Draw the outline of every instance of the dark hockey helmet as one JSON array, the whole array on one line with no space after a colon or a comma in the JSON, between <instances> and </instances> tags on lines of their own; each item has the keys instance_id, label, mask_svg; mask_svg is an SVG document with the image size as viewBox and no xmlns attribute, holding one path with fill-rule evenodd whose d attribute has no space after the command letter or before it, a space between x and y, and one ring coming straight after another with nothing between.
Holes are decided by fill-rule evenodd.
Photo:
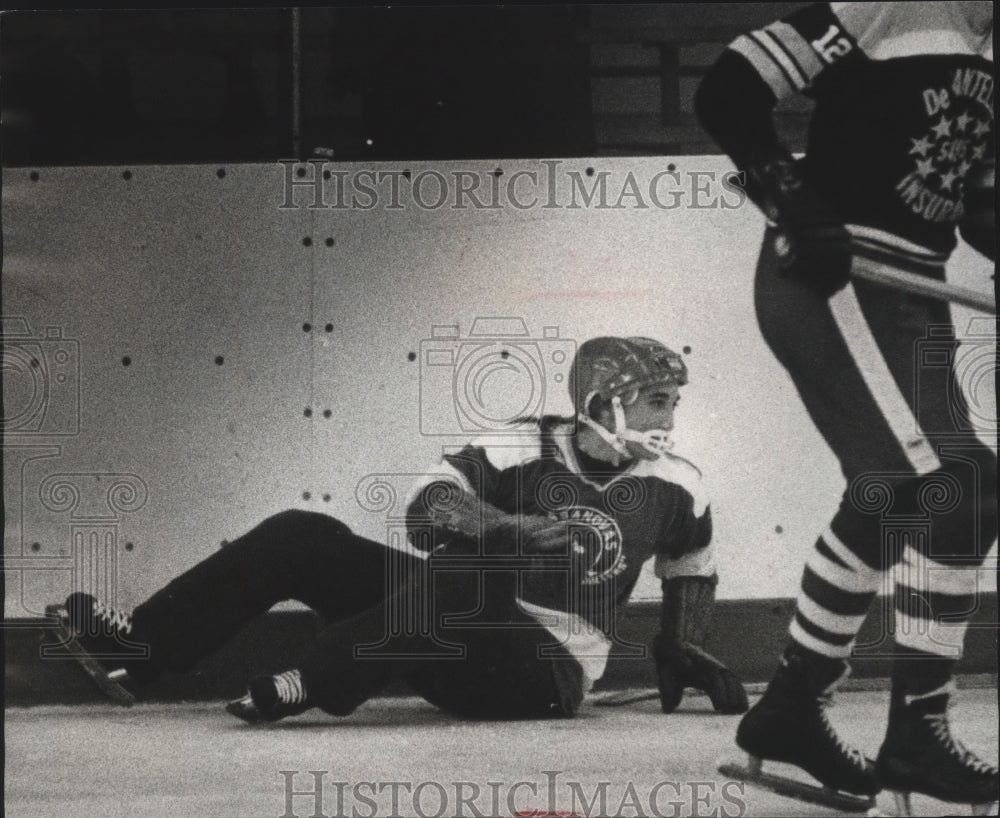
<instances>
[{"instance_id":1,"label":"dark hockey helmet","mask_svg":"<svg viewBox=\"0 0 1000 818\"><path fill-rule=\"evenodd\" d=\"M570 373L575 408L578 414L590 416L591 405L595 397L608 401L617 396L623 405L631 405L642 388L663 383L684 386L688 381L687 369L681 356L656 340L643 337L598 337L587 341L578 348Z\"/></svg>"}]
</instances>

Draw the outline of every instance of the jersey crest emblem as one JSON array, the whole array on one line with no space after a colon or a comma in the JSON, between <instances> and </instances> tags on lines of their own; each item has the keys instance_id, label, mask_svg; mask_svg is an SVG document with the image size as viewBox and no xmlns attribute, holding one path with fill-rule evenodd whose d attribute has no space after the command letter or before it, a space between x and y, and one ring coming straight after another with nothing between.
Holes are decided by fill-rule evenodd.
<instances>
[{"instance_id":1,"label":"jersey crest emblem","mask_svg":"<svg viewBox=\"0 0 1000 818\"><path fill-rule=\"evenodd\" d=\"M597 585L623 572L627 565L623 548L621 530L616 520L604 512L588 506L572 506L555 512L557 518L571 522L570 546L574 564L581 569L580 583L587 585Z\"/></svg>"}]
</instances>

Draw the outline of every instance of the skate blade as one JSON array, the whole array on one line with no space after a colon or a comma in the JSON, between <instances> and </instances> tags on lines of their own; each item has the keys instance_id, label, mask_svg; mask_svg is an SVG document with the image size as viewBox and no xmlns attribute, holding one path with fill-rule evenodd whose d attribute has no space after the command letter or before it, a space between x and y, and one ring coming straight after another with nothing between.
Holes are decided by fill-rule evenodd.
<instances>
[{"instance_id":1,"label":"skate blade","mask_svg":"<svg viewBox=\"0 0 1000 818\"><path fill-rule=\"evenodd\" d=\"M749 784L755 785L779 795L849 813L868 813L876 808L876 801L874 797L856 796L816 785L812 785L782 776L761 771L758 763L747 766L734 763L723 764L718 769L722 774Z\"/></svg>"},{"instance_id":2,"label":"skate blade","mask_svg":"<svg viewBox=\"0 0 1000 818\"><path fill-rule=\"evenodd\" d=\"M593 703L595 707L618 707L659 698L658 690L650 688L629 688L621 691L613 691L595 696Z\"/></svg>"},{"instance_id":3,"label":"skate blade","mask_svg":"<svg viewBox=\"0 0 1000 818\"><path fill-rule=\"evenodd\" d=\"M903 791L892 791L895 803L897 816L914 816L911 800L911 793ZM986 802L988 803L970 804L970 814L973 816L996 816L998 813L998 802Z\"/></svg>"},{"instance_id":4,"label":"skate blade","mask_svg":"<svg viewBox=\"0 0 1000 818\"><path fill-rule=\"evenodd\" d=\"M72 656L107 697L124 707L131 707L136 701L135 696L120 683L128 679L128 673L123 669L110 672L93 657L78 641L66 625L68 618L65 608L61 606L50 606L46 608L46 615L57 617L56 623L47 625L46 630L57 637L58 643L42 644L42 658L62 657L66 655Z\"/></svg>"}]
</instances>

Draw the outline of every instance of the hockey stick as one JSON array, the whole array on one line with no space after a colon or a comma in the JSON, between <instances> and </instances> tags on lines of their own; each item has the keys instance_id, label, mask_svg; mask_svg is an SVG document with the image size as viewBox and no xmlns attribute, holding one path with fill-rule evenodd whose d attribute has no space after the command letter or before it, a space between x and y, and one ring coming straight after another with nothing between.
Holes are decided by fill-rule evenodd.
<instances>
[{"instance_id":1,"label":"hockey stick","mask_svg":"<svg viewBox=\"0 0 1000 818\"><path fill-rule=\"evenodd\" d=\"M659 691L655 688L628 688L621 690L611 691L594 695L593 703L595 707L616 707L659 698Z\"/></svg>"},{"instance_id":2,"label":"hockey stick","mask_svg":"<svg viewBox=\"0 0 1000 818\"><path fill-rule=\"evenodd\" d=\"M972 308L993 315L997 314L995 297L988 294L872 262L862 257L855 256L851 276L879 285L916 295L929 297Z\"/></svg>"}]
</instances>

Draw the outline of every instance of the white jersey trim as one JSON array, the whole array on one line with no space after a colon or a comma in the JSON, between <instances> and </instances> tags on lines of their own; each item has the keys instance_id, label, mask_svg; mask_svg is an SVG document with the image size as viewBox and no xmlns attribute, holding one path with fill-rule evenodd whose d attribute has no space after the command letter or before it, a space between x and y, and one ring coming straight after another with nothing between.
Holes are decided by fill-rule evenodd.
<instances>
[{"instance_id":1,"label":"white jersey trim","mask_svg":"<svg viewBox=\"0 0 1000 818\"><path fill-rule=\"evenodd\" d=\"M537 620L581 665L584 675L584 693L589 692L595 682L604 675L611 646L611 642L601 630L578 615L537 605L519 598L517 602L520 609Z\"/></svg>"},{"instance_id":2,"label":"white jersey trim","mask_svg":"<svg viewBox=\"0 0 1000 818\"><path fill-rule=\"evenodd\" d=\"M654 561L654 575L661 579L671 579L686 576L692 576L711 577L717 573L717 567L714 554L714 546L710 544L705 547L683 555L678 558L671 558L663 554L657 554Z\"/></svg>"},{"instance_id":3,"label":"white jersey trim","mask_svg":"<svg viewBox=\"0 0 1000 818\"><path fill-rule=\"evenodd\" d=\"M463 473L452 466L445 460L429 468L426 473L414 482L407 494L404 507L408 508L422 490L430 484L441 481L445 481L457 484L459 488L478 498L478 493Z\"/></svg>"},{"instance_id":4,"label":"white jersey trim","mask_svg":"<svg viewBox=\"0 0 1000 818\"><path fill-rule=\"evenodd\" d=\"M979 56L992 59L991 30L977 31L966 12L971 4L956 2L846 2L830 4L833 12L869 58L879 61L932 54L964 55ZM992 20L991 16L983 15L984 20ZM989 3L982 6L988 12Z\"/></svg>"},{"instance_id":5,"label":"white jersey trim","mask_svg":"<svg viewBox=\"0 0 1000 818\"><path fill-rule=\"evenodd\" d=\"M641 460L628 472L638 477L651 476L679 486L688 492L693 497L693 514L699 518L704 515L710 503L709 492L701 473L693 464L681 457L666 452L655 460Z\"/></svg>"},{"instance_id":6,"label":"white jersey trim","mask_svg":"<svg viewBox=\"0 0 1000 818\"><path fill-rule=\"evenodd\" d=\"M471 441L470 445L481 449L485 452L488 462L500 471L519 466L529 461L538 459L541 453L541 443L537 437L529 442L515 435L491 435L476 438Z\"/></svg>"}]
</instances>

